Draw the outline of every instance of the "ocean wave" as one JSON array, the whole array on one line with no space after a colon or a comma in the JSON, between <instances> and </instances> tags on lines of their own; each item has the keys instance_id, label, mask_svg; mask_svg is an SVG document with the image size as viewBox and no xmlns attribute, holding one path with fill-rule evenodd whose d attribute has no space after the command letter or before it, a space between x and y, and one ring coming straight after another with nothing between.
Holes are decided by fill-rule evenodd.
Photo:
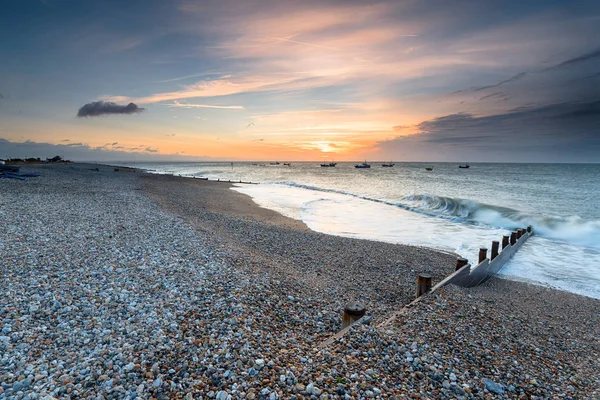
<instances>
[{"instance_id":1,"label":"ocean wave","mask_svg":"<svg viewBox=\"0 0 600 400\"><path fill-rule=\"evenodd\" d=\"M401 200L407 204L413 209L421 209L425 211L443 216L480 224L511 230L531 225L537 235L548 238L585 246L600 247L600 220L585 220L578 216L554 216L526 213L514 209L476 202L471 200L431 195L410 195Z\"/></svg>"},{"instance_id":2,"label":"ocean wave","mask_svg":"<svg viewBox=\"0 0 600 400\"><path fill-rule=\"evenodd\" d=\"M540 214L532 214L509 208L482 203L467 199L455 198L424 194L407 196L397 201L384 200L345 191L287 182L278 182L283 185L321 192L341 194L365 200L402 208L406 210L461 223L480 225L509 230L525 227L531 225L537 235L551 239L582 246L600 248L600 220L586 220L576 215L568 216L552 216Z\"/></svg>"}]
</instances>

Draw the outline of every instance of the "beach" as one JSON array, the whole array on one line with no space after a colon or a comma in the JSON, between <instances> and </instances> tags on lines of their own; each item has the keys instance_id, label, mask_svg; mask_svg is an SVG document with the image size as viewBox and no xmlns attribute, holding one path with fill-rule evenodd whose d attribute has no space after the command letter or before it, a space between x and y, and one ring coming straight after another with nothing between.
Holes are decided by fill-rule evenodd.
<instances>
[{"instance_id":1,"label":"beach","mask_svg":"<svg viewBox=\"0 0 600 400\"><path fill-rule=\"evenodd\" d=\"M382 325L390 316L414 299L416 273L428 272L436 283L453 271L457 255L424 248L340 237L310 231L303 223L255 205L248 196L230 190L232 184L148 173L100 165L76 164L71 165L23 167L24 172L38 172L42 176L24 181L0 180L0 284L4 291L0 301L0 398L156 398L215 399L360 398L600 398L600 300L504 279L494 279L472 290L448 286L417 303L391 323ZM341 329L341 312L348 301L359 301L367 307L367 317L355 324L345 336L328 346L318 346Z\"/></svg>"}]
</instances>

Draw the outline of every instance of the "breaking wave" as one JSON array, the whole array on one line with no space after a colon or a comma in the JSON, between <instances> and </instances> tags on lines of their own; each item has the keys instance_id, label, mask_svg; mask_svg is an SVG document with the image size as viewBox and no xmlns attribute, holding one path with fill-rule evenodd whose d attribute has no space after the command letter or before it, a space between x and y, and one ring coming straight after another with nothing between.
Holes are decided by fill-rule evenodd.
<instances>
[{"instance_id":1,"label":"breaking wave","mask_svg":"<svg viewBox=\"0 0 600 400\"><path fill-rule=\"evenodd\" d=\"M431 195L408 195L402 200L412 209L419 210L472 223L483 224L510 230L531 225L539 236L585 246L600 247L600 220L585 220L575 215L567 217L525 213L514 209L490 205L470 200Z\"/></svg>"}]
</instances>

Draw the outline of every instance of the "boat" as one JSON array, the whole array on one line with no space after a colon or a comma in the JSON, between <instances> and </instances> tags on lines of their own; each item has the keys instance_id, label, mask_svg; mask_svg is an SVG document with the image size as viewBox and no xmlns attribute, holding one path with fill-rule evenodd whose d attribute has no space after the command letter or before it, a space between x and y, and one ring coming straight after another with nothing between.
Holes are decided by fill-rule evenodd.
<instances>
[{"instance_id":1,"label":"boat","mask_svg":"<svg viewBox=\"0 0 600 400\"><path fill-rule=\"evenodd\" d=\"M285 163L282 165L287 166L291 166L291 163Z\"/></svg>"},{"instance_id":2,"label":"boat","mask_svg":"<svg viewBox=\"0 0 600 400\"><path fill-rule=\"evenodd\" d=\"M319 165L322 167L334 167L338 164L334 162L329 162L331 163L323 163Z\"/></svg>"},{"instance_id":3,"label":"boat","mask_svg":"<svg viewBox=\"0 0 600 400\"><path fill-rule=\"evenodd\" d=\"M470 166L467 162L465 165L459 165L458 168L464 168L462 169L470 168Z\"/></svg>"},{"instance_id":4,"label":"boat","mask_svg":"<svg viewBox=\"0 0 600 400\"><path fill-rule=\"evenodd\" d=\"M270 162L270 165L280 165L280 163L278 162Z\"/></svg>"},{"instance_id":5,"label":"boat","mask_svg":"<svg viewBox=\"0 0 600 400\"><path fill-rule=\"evenodd\" d=\"M394 163L390 161L391 162L382 164L382 167L394 167L395 164Z\"/></svg>"},{"instance_id":6,"label":"boat","mask_svg":"<svg viewBox=\"0 0 600 400\"><path fill-rule=\"evenodd\" d=\"M361 164L357 164L356 163L355 168L359 168L363 169L365 168L369 168L371 167L370 164L367 163L366 160Z\"/></svg>"},{"instance_id":7,"label":"boat","mask_svg":"<svg viewBox=\"0 0 600 400\"><path fill-rule=\"evenodd\" d=\"M432 171L434 169L431 167L426 167L425 169L428 171Z\"/></svg>"}]
</instances>

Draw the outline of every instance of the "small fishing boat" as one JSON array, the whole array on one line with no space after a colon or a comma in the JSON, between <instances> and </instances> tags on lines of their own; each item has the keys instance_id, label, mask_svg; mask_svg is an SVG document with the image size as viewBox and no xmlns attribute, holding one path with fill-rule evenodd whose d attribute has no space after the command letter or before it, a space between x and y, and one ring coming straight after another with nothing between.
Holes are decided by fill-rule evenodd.
<instances>
[{"instance_id":1,"label":"small fishing boat","mask_svg":"<svg viewBox=\"0 0 600 400\"><path fill-rule=\"evenodd\" d=\"M467 169L465 168L470 168L470 166L467 162L467 164L457 166L460 168Z\"/></svg>"},{"instance_id":2,"label":"small fishing boat","mask_svg":"<svg viewBox=\"0 0 600 400\"><path fill-rule=\"evenodd\" d=\"M334 162L329 162L331 163L323 163L319 165L322 167L334 167L338 164Z\"/></svg>"},{"instance_id":3,"label":"small fishing boat","mask_svg":"<svg viewBox=\"0 0 600 400\"><path fill-rule=\"evenodd\" d=\"M390 161L391 162L382 164L382 167L394 167L395 164L394 163Z\"/></svg>"},{"instance_id":4,"label":"small fishing boat","mask_svg":"<svg viewBox=\"0 0 600 400\"><path fill-rule=\"evenodd\" d=\"M426 167L425 169L428 171L432 171L434 169L431 167Z\"/></svg>"},{"instance_id":5,"label":"small fishing boat","mask_svg":"<svg viewBox=\"0 0 600 400\"><path fill-rule=\"evenodd\" d=\"M280 163L278 162L270 162L270 165L280 165Z\"/></svg>"},{"instance_id":6,"label":"small fishing boat","mask_svg":"<svg viewBox=\"0 0 600 400\"><path fill-rule=\"evenodd\" d=\"M372 166L366 162L366 160L361 164L357 164L356 163L355 168L366 169L364 168L369 168Z\"/></svg>"},{"instance_id":7,"label":"small fishing boat","mask_svg":"<svg viewBox=\"0 0 600 400\"><path fill-rule=\"evenodd\" d=\"M287 166L291 166L291 163L285 163L282 165Z\"/></svg>"}]
</instances>

